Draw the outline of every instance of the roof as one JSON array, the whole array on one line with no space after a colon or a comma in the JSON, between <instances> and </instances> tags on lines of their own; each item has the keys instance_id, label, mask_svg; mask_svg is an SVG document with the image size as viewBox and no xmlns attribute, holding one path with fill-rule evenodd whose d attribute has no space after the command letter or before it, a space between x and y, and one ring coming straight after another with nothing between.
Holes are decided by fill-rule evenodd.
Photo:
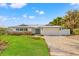
<instances>
[{"instance_id":1,"label":"roof","mask_svg":"<svg viewBox=\"0 0 79 59\"><path fill-rule=\"evenodd\" d=\"M20 26L29 26L25 24L20 24L22 25L17 25Z\"/></svg>"},{"instance_id":2,"label":"roof","mask_svg":"<svg viewBox=\"0 0 79 59\"><path fill-rule=\"evenodd\" d=\"M41 27L58 27L56 28L60 27L59 28L63 26L56 26L55 24L55 26L51 24L47 24Z\"/></svg>"},{"instance_id":3,"label":"roof","mask_svg":"<svg viewBox=\"0 0 79 59\"><path fill-rule=\"evenodd\" d=\"M40 28L38 27L42 28L44 27L49 28L51 27L56 28L61 28L63 26L52 26L40 25L29 25L21 24L21 25L9 27L10 28L19 28L17 27L24 28L25 27L30 28L28 27L35 28Z\"/></svg>"},{"instance_id":4,"label":"roof","mask_svg":"<svg viewBox=\"0 0 79 59\"><path fill-rule=\"evenodd\" d=\"M52 24L47 24L44 26L52 26Z\"/></svg>"},{"instance_id":5,"label":"roof","mask_svg":"<svg viewBox=\"0 0 79 59\"><path fill-rule=\"evenodd\" d=\"M50 27L57 28L61 28L63 26L40 26L43 27Z\"/></svg>"}]
</instances>

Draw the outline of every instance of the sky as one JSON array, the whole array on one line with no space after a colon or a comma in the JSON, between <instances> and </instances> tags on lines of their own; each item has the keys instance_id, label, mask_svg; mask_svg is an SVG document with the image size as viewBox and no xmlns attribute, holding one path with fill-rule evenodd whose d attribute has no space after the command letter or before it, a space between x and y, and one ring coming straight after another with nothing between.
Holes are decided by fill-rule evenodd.
<instances>
[{"instance_id":1,"label":"sky","mask_svg":"<svg viewBox=\"0 0 79 59\"><path fill-rule=\"evenodd\" d=\"M59 17L63 17L66 13L68 10L75 9L79 9L79 4L77 3L0 3L0 26L13 26L23 24L29 24L27 25L32 24L38 24L42 25L47 24L55 18L59 16Z\"/></svg>"}]
</instances>

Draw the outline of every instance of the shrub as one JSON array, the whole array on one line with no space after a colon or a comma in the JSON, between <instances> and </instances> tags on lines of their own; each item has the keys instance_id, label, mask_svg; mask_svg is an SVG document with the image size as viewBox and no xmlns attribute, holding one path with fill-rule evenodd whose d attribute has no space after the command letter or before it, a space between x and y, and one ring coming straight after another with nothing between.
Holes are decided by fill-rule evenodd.
<instances>
[{"instance_id":1,"label":"shrub","mask_svg":"<svg viewBox=\"0 0 79 59\"><path fill-rule=\"evenodd\" d=\"M8 32L9 35L32 35L32 32L26 31L28 32L17 32L11 31L13 32Z\"/></svg>"},{"instance_id":2,"label":"shrub","mask_svg":"<svg viewBox=\"0 0 79 59\"><path fill-rule=\"evenodd\" d=\"M79 35L79 28L75 29L73 29L73 34L78 35Z\"/></svg>"},{"instance_id":3,"label":"shrub","mask_svg":"<svg viewBox=\"0 0 79 59\"><path fill-rule=\"evenodd\" d=\"M0 35L6 34L6 29L4 28L0 28Z\"/></svg>"}]
</instances>

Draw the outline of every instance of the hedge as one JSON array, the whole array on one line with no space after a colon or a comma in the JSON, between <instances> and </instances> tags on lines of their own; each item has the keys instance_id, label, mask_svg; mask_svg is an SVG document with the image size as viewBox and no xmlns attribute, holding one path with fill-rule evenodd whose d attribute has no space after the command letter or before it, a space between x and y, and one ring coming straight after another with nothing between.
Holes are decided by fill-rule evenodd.
<instances>
[{"instance_id":1,"label":"hedge","mask_svg":"<svg viewBox=\"0 0 79 59\"><path fill-rule=\"evenodd\" d=\"M27 31L25 32L17 32L14 31L10 32L6 32L10 35L32 35L32 32Z\"/></svg>"},{"instance_id":2,"label":"hedge","mask_svg":"<svg viewBox=\"0 0 79 59\"><path fill-rule=\"evenodd\" d=\"M78 35L79 35L79 28L75 29L73 29L73 34Z\"/></svg>"}]
</instances>

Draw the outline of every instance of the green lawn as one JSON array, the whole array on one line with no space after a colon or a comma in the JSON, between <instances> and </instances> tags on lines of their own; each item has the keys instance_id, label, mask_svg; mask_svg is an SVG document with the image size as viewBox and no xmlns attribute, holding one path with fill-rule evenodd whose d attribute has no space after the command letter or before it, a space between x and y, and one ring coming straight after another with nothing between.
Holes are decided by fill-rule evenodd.
<instances>
[{"instance_id":1,"label":"green lawn","mask_svg":"<svg viewBox=\"0 0 79 59\"><path fill-rule=\"evenodd\" d=\"M35 40L35 39L31 37L33 36L16 36L6 35L2 35L4 36L0 36L0 39L3 40L8 41L8 46L0 55L3 56L46 56L50 55L48 54L48 50L47 46L45 42L42 38L40 39Z\"/></svg>"}]
</instances>

